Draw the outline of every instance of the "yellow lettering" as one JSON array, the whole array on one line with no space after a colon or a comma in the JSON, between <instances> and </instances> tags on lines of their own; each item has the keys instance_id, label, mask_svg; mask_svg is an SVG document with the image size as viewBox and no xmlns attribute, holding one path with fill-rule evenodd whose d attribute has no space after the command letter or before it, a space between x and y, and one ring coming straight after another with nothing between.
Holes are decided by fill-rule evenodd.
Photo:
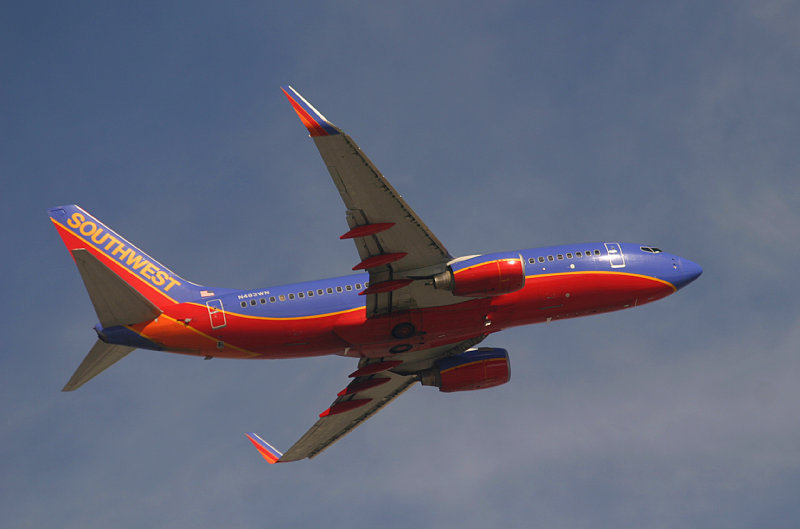
<instances>
[{"instance_id":1,"label":"yellow lettering","mask_svg":"<svg viewBox=\"0 0 800 529\"><path fill-rule=\"evenodd\" d=\"M150 275L149 274L158 270L151 263L147 262L146 266L140 271L140 274L151 281L152 282L154 278Z\"/></svg>"},{"instance_id":2,"label":"yellow lettering","mask_svg":"<svg viewBox=\"0 0 800 529\"><path fill-rule=\"evenodd\" d=\"M109 236L108 233L104 233L104 231L102 228L98 228L92 235L91 239L98 245L102 245L106 240ZM101 237L98 241L98 235L102 235L102 239Z\"/></svg>"},{"instance_id":3,"label":"yellow lettering","mask_svg":"<svg viewBox=\"0 0 800 529\"><path fill-rule=\"evenodd\" d=\"M164 289L166 291L165 292L170 290L174 285L180 285L182 284L178 281L170 277L169 280L170 282L168 286Z\"/></svg>"},{"instance_id":4,"label":"yellow lettering","mask_svg":"<svg viewBox=\"0 0 800 529\"><path fill-rule=\"evenodd\" d=\"M67 220L67 224L74 229L78 229L84 221L85 217L80 212L76 212Z\"/></svg>"},{"instance_id":5,"label":"yellow lettering","mask_svg":"<svg viewBox=\"0 0 800 529\"><path fill-rule=\"evenodd\" d=\"M116 243L119 243L119 240L113 236L109 234L107 234L108 236L111 240L105 247L106 252L107 251L110 250L111 246Z\"/></svg>"},{"instance_id":6,"label":"yellow lettering","mask_svg":"<svg viewBox=\"0 0 800 529\"><path fill-rule=\"evenodd\" d=\"M86 221L81 225L79 229L80 233L86 237L90 236L96 231L97 227L95 223L91 221ZM88 232L86 231L88 227Z\"/></svg>"},{"instance_id":7,"label":"yellow lettering","mask_svg":"<svg viewBox=\"0 0 800 529\"><path fill-rule=\"evenodd\" d=\"M127 258L126 264L131 267L135 270L139 270L141 268L146 264L149 264L149 261L145 260L142 260L142 257L131 250L132 255Z\"/></svg>"},{"instance_id":8,"label":"yellow lettering","mask_svg":"<svg viewBox=\"0 0 800 529\"><path fill-rule=\"evenodd\" d=\"M116 248L111 252L112 256L116 256L119 253L121 253L120 260L124 259L125 255L131 251L132 250L127 250L121 242L115 240L118 244L117 248ZM110 249L107 245L106 250Z\"/></svg>"},{"instance_id":9,"label":"yellow lettering","mask_svg":"<svg viewBox=\"0 0 800 529\"><path fill-rule=\"evenodd\" d=\"M169 276L166 272L159 270L156 274L153 280L153 283L157 286L163 286L169 278Z\"/></svg>"}]
</instances>

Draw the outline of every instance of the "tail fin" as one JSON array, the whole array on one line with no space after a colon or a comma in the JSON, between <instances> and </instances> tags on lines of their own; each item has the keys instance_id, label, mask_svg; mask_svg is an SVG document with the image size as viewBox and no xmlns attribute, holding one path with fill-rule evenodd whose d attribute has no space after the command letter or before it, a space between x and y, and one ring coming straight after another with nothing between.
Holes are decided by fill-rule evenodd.
<instances>
[{"instance_id":1,"label":"tail fin","mask_svg":"<svg viewBox=\"0 0 800 529\"><path fill-rule=\"evenodd\" d=\"M129 319L138 315L146 316L137 321L155 317L161 308L173 304L200 298L201 287L182 278L132 244L77 205L66 205L49 210L50 217L68 249L74 257L102 323L107 326L103 319L120 323L120 317L126 324L136 322ZM125 301L121 305L116 299L121 292Z\"/></svg>"},{"instance_id":2,"label":"tail fin","mask_svg":"<svg viewBox=\"0 0 800 529\"><path fill-rule=\"evenodd\" d=\"M75 249L71 252L101 324L103 328L149 321L160 315L162 311L127 283L86 249Z\"/></svg>"},{"instance_id":3,"label":"tail fin","mask_svg":"<svg viewBox=\"0 0 800 529\"><path fill-rule=\"evenodd\" d=\"M65 386L62 391L73 391L121 359L135 348L121 345L108 344L98 340L84 359Z\"/></svg>"}]
</instances>

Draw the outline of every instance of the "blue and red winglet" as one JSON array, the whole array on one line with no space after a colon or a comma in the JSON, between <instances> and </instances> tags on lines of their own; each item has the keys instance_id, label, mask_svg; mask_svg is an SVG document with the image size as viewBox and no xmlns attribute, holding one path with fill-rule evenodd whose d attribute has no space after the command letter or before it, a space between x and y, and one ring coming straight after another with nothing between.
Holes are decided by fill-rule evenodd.
<instances>
[{"instance_id":1,"label":"blue and red winglet","mask_svg":"<svg viewBox=\"0 0 800 529\"><path fill-rule=\"evenodd\" d=\"M246 433L247 436L265 460L267 460L271 465L279 461L283 454L277 450L255 433Z\"/></svg>"},{"instance_id":2,"label":"blue and red winglet","mask_svg":"<svg viewBox=\"0 0 800 529\"><path fill-rule=\"evenodd\" d=\"M326 136L339 134L340 131L331 123L295 90L290 85L284 85L281 88L312 137L319 136Z\"/></svg>"}]
</instances>

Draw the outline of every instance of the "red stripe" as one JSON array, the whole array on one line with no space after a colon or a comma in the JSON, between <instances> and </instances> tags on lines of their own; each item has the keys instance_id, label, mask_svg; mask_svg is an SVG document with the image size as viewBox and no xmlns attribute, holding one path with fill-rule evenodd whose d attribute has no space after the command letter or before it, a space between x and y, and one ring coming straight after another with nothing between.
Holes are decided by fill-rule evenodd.
<instances>
[{"instance_id":1,"label":"red stripe","mask_svg":"<svg viewBox=\"0 0 800 529\"><path fill-rule=\"evenodd\" d=\"M380 254L365 259L351 269L353 270L357 270L373 268L396 262L409 254L402 252L397 253Z\"/></svg>"},{"instance_id":2,"label":"red stripe","mask_svg":"<svg viewBox=\"0 0 800 529\"><path fill-rule=\"evenodd\" d=\"M341 402L335 404L320 414L319 417L322 418L327 416L340 414L360 407L366 404L373 399L354 399Z\"/></svg>"},{"instance_id":3,"label":"red stripe","mask_svg":"<svg viewBox=\"0 0 800 529\"><path fill-rule=\"evenodd\" d=\"M390 381L390 378L373 378L358 381L360 380L355 380L337 394L339 397L357 393L386 383Z\"/></svg>"},{"instance_id":4,"label":"red stripe","mask_svg":"<svg viewBox=\"0 0 800 529\"><path fill-rule=\"evenodd\" d=\"M363 295L393 291L406 286L414 280L408 279L399 279L397 280L390 280L372 284L366 289L360 292L359 295Z\"/></svg>"},{"instance_id":5,"label":"red stripe","mask_svg":"<svg viewBox=\"0 0 800 529\"><path fill-rule=\"evenodd\" d=\"M379 223L367 224L354 227L346 233L340 236L340 239L347 239L367 236L376 234L386 230L395 225L392 221L387 223Z\"/></svg>"},{"instance_id":6,"label":"red stripe","mask_svg":"<svg viewBox=\"0 0 800 529\"><path fill-rule=\"evenodd\" d=\"M312 137L317 136L327 136L329 134L315 118L313 117L298 103L287 93L284 91L291 104L303 123L309 131L309 132Z\"/></svg>"},{"instance_id":7,"label":"red stripe","mask_svg":"<svg viewBox=\"0 0 800 529\"><path fill-rule=\"evenodd\" d=\"M366 376L388 370L401 364L403 361L398 360L394 361L386 361L369 364L350 374L349 377L354 378Z\"/></svg>"}]
</instances>

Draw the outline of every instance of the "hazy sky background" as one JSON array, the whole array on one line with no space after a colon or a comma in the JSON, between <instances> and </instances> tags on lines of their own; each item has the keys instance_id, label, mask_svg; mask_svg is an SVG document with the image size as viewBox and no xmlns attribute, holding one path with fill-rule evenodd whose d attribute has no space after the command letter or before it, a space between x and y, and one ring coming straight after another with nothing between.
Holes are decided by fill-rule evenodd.
<instances>
[{"instance_id":1,"label":"hazy sky background","mask_svg":"<svg viewBox=\"0 0 800 529\"><path fill-rule=\"evenodd\" d=\"M792 1L746 2L493 2L466 8L464 2L131 2L24 2L0 7L0 179L4 347L0 359L0 524L5 527L122 528L161 527L291 527L796 528L800 515L800 290L796 271L800 244L800 7ZM675 296L635 310L507 331L485 341L512 354L512 383L491 390L447 395L417 386L316 460L268 467L242 434L253 429L284 450L303 434L345 384L354 362L339 357L286 361L224 361L138 351L73 394L59 392L94 341L95 316L76 269L46 215L47 207L76 202L187 279L213 286L260 287L346 273L358 259L352 243L337 239L346 229L343 207L314 146L278 86L289 82L335 124L349 132L454 255L595 240L651 243L703 265L705 275Z\"/></svg>"}]
</instances>

